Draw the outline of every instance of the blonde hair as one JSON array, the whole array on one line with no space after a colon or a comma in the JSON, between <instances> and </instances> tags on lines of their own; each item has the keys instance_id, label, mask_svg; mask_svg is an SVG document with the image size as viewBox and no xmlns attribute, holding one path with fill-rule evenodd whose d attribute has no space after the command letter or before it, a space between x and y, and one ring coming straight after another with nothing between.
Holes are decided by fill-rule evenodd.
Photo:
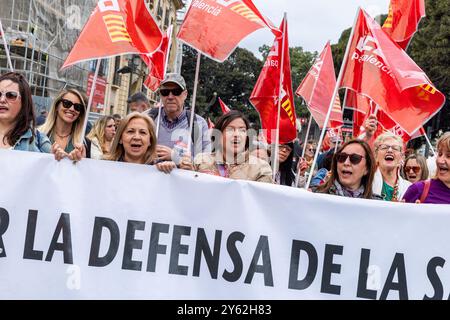
<instances>
[{"instance_id":1,"label":"blonde hair","mask_svg":"<svg viewBox=\"0 0 450 320\"><path fill-rule=\"evenodd\" d=\"M389 131L387 131L377 137L374 143L375 151L377 151L380 144L381 145L385 140L392 139L393 139L397 141L401 147L402 148L401 152L404 153L404 142L402 138L400 136L396 135Z\"/></svg>"},{"instance_id":2,"label":"blonde hair","mask_svg":"<svg viewBox=\"0 0 450 320\"><path fill-rule=\"evenodd\" d=\"M150 146L147 151L145 155L145 163L148 164L155 158L157 140L155 130L155 126L153 121L150 117L145 114L142 114L138 112L132 112L123 119L122 119L113 141L111 147L110 153L104 159L106 160L117 161L122 158L125 154L125 150L123 146L120 141L125 130L131 120L136 119L143 119L147 124L150 135Z\"/></svg>"},{"instance_id":3,"label":"blonde hair","mask_svg":"<svg viewBox=\"0 0 450 320\"><path fill-rule=\"evenodd\" d=\"M436 146L437 153L446 151L449 152L450 152L450 132L445 132L438 140ZM436 170L435 179L438 179L438 170ZM436 160L437 162L437 158L436 156Z\"/></svg>"},{"instance_id":4,"label":"blonde hair","mask_svg":"<svg viewBox=\"0 0 450 320\"><path fill-rule=\"evenodd\" d=\"M103 116L96 121L92 129L88 135L87 136L88 139L93 140L94 138L97 139L101 148L103 153L109 153L109 150L107 150L105 142L105 129L107 125L108 121L113 120L114 122L114 118L111 116Z\"/></svg>"},{"instance_id":5,"label":"blonde hair","mask_svg":"<svg viewBox=\"0 0 450 320\"><path fill-rule=\"evenodd\" d=\"M61 102L65 95L69 93L76 95L85 109L81 111L79 116L72 125L72 143L80 144L83 142L84 134L83 129L86 116L87 98L83 92L76 89L71 88L62 90L54 100L47 118L45 122L39 129L41 131L54 141L55 140L54 136L55 132L56 121L58 114L58 106Z\"/></svg>"}]
</instances>

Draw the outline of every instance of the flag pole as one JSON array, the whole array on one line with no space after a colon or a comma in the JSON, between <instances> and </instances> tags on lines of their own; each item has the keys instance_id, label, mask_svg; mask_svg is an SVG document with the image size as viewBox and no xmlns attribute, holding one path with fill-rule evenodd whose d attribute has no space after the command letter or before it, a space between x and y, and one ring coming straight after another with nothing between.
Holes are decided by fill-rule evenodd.
<instances>
[{"instance_id":1,"label":"flag pole","mask_svg":"<svg viewBox=\"0 0 450 320\"><path fill-rule=\"evenodd\" d=\"M434 157L435 155L436 157L436 153L433 146L432 147L431 141L430 141L426 132L423 132L426 134L424 134L427 144L428 144L431 151Z\"/></svg>"},{"instance_id":2,"label":"flag pole","mask_svg":"<svg viewBox=\"0 0 450 320\"><path fill-rule=\"evenodd\" d=\"M195 75L193 92L192 105L190 117L190 125L188 143L188 152L191 152L192 142L191 136L192 136L193 129L193 125L195 113L196 99L198 83L199 73L201 58L201 54L198 50L197 53L197 59Z\"/></svg>"},{"instance_id":3,"label":"flag pole","mask_svg":"<svg viewBox=\"0 0 450 320\"><path fill-rule=\"evenodd\" d=\"M332 109L335 101L336 100L332 98L331 100L321 133L316 152L311 167L311 173L308 177L307 183L306 183L305 188L307 191L310 186L315 166L319 153L320 149L322 145L327 127L331 114ZM350 49L350 45L353 37L356 24L359 15L362 8L359 7L356 14L351 33L349 38L339 74L334 91L332 97L335 98L338 93L339 87L341 83L343 76L343 72L347 63L349 53Z\"/></svg>"},{"instance_id":4,"label":"flag pole","mask_svg":"<svg viewBox=\"0 0 450 320\"><path fill-rule=\"evenodd\" d=\"M170 53L172 42L172 36L171 36L173 28L173 25L170 25L166 31L169 39L167 54L165 58L165 63L163 79L164 79L167 73L168 64ZM160 97L158 114L156 128L156 137L158 140L159 134L160 124L161 118L162 98Z\"/></svg>"},{"instance_id":5,"label":"flag pole","mask_svg":"<svg viewBox=\"0 0 450 320\"><path fill-rule=\"evenodd\" d=\"M8 46L6 39L6 36L4 31L3 28L2 23L0 18L0 34L3 40L6 54L7 57L7 61L11 72L14 72L14 69L12 63Z\"/></svg>"},{"instance_id":6,"label":"flag pole","mask_svg":"<svg viewBox=\"0 0 450 320\"><path fill-rule=\"evenodd\" d=\"M303 159L305 155L306 151L307 144L311 126L312 122L312 115L311 113L309 120L307 130L304 141L304 144L302 152L301 159ZM298 187L298 184L300 176L300 170L297 170L296 174L295 183L295 187ZM301 161L297 162L300 163L300 162Z\"/></svg>"},{"instance_id":7,"label":"flag pole","mask_svg":"<svg viewBox=\"0 0 450 320\"><path fill-rule=\"evenodd\" d=\"M285 11L283 18L284 22L282 40L281 56L280 73L279 83L278 104L278 109L277 122L276 133L275 146L273 162L273 179L275 182L275 178L278 171L279 163L279 146L278 148L279 142L280 118L281 116L281 96L283 88L284 63L285 57L285 46L286 36L287 18L287 14Z\"/></svg>"},{"instance_id":8,"label":"flag pole","mask_svg":"<svg viewBox=\"0 0 450 320\"><path fill-rule=\"evenodd\" d=\"M97 63L95 72L89 96L88 104L86 110L86 116L84 120L83 129L83 141L84 139L88 121L88 119L92 104L94 94L97 80L100 68L101 60L102 59L97 59Z\"/></svg>"}]
</instances>

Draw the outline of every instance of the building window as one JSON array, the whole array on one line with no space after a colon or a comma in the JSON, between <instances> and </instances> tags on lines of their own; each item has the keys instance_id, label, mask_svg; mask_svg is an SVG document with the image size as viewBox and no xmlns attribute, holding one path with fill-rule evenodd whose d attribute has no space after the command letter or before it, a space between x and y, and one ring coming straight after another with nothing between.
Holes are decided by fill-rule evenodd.
<instances>
[{"instance_id":1,"label":"building window","mask_svg":"<svg viewBox=\"0 0 450 320\"><path fill-rule=\"evenodd\" d=\"M120 80L121 82L120 74L116 72L120 69L121 56L116 56L115 59L114 70L115 68L113 80L113 85L120 86Z\"/></svg>"}]
</instances>

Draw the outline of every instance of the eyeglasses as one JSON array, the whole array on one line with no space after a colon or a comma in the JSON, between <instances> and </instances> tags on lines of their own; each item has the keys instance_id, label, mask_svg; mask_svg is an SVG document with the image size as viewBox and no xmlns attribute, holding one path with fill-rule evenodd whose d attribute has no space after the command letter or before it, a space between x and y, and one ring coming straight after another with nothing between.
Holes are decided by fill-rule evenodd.
<instances>
[{"instance_id":1,"label":"eyeglasses","mask_svg":"<svg viewBox=\"0 0 450 320\"><path fill-rule=\"evenodd\" d=\"M5 99L9 102L14 102L20 97L21 97L20 93L13 91L8 91L6 92L0 91L0 100L4 95L5 97Z\"/></svg>"},{"instance_id":2,"label":"eyeglasses","mask_svg":"<svg viewBox=\"0 0 450 320\"><path fill-rule=\"evenodd\" d=\"M405 172L408 173L412 170L415 174L418 174L420 172L421 168L420 166L406 166L405 168Z\"/></svg>"},{"instance_id":3,"label":"eyeglasses","mask_svg":"<svg viewBox=\"0 0 450 320\"><path fill-rule=\"evenodd\" d=\"M167 95L168 97L171 91L174 96L180 96L184 91L183 89L178 87L179 88L167 89L160 89L159 91L161 95L162 96L166 97Z\"/></svg>"},{"instance_id":4,"label":"eyeglasses","mask_svg":"<svg viewBox=\"0 0 450 320\"><path fill-rule=\"evenodd\" d=\"M379 145L377 149L379 150L386 151L390 149L388 148L392 148L392 150L399 152L401 152L402 148L401 146L395 145L390 145L382 144L380 145Z\"/></svg>"},{"instance_id":5,"label":"eyeglasses","mask_svg":"<svg viewBox=\"0 0 450 320\"><path fill-rule=\"evenodd\" d=\"M360 163L364 157L364 156L357 154L349 154L342 152L336 154L336 160L340 163L346 163L344 162L348 159L346 158L350 158L350 162L354 165L356 165Z\"/></svg>"},{"instance_id":6,"label":"eyeglasses","mask_svg":"<svg viewBox=\"0 0 450 320\"><path fill-rule=\"evenodd\" d=\"M78 112L82 112L80 111L84 110L84 105L80 103L73 103L72 101L65 99L61 99L62 104L64 108L69 109L73 106L74 106L74 109Z\"/></svg>"}]
</instances>

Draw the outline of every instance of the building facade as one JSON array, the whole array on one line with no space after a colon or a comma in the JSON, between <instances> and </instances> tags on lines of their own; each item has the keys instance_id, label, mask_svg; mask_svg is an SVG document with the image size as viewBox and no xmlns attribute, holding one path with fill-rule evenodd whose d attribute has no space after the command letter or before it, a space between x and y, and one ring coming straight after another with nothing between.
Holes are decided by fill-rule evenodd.
<instances>
[{"instance_id":1,"label":"building facade","mask_svg":"<svg viewBox=\"0 0 450 320\"><path fill-rule=\"evenodd\" d=\"M78 37L84 25L97 4L98 0L0 0L0 17L5 33L5 38L8 45L14 70L25 75L29 81L37 110L48 109L56 95L65 87L73 87L87 91L96 68L97 61L79 63L62 71L60 69ZM102 100L93 104L93 114L94 118L102 114L120 113L123 117L127 112L127 102L128 96L138 91L145 91L153 102L156 95L147 91L143 84L148 71L140 58L132 55L125 55L101 60L99 71L99 80ZM168 70L173 71L176 55L177 11L183 8L184 4L181 0L144 0L163 32L173 23L174 27L172 36L173 42L170 57ZM9 72L6 53L2 38L0 41L0 73ZM131 73L116 73L125 66L131 67Z\"/></svg>"}]
</instances>

